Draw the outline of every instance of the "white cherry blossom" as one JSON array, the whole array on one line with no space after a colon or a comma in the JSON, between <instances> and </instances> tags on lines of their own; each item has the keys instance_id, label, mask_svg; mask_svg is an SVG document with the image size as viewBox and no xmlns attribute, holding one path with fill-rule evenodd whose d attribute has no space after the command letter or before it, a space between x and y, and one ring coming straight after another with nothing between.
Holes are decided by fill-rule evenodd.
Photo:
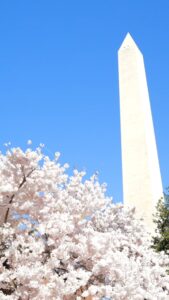
<instances>
[{"instance_id":1,"label":"white cherry blossom","mask_svg":"<svg viewBox=\"0 0 169 300\"><path fill-rule=\"evenodd\" d=\"M41 146L34 150L28 149L24 152L19 148L8 149L6 154L0 153L0 205L1 209L0 242L0 300L78 300L82 299L95 300L103 299L122 300L169 300L169 277L166 272L169 262L169 258L162 253L155 253L151 248L151 239L144 226L142 221L136 219L134 209L125 210L121 204L114 205L111 198L105 196L105 185L100 185L96 175L84 181L85 172L74 171L72 176L68 176L66 172L68 164L61 166L58 161L60 153L56 152L53 160L43 154Z\"/></svg>"}]
</instances>

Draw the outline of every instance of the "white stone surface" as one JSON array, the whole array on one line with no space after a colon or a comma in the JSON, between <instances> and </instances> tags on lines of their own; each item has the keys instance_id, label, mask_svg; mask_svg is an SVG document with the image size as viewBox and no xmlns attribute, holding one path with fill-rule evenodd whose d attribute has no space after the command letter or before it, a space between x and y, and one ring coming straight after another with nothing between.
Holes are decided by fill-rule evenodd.
<instances>
[{"instance_id":1,"label":"white stone surface","mask_svg":"<svg viewBox=\"0 0 169 300\"><path fill-rule=\"evenodd\" d=\"M121 132L122 160L123 188L123 195L124 205L128 206L135 205L138 216L144 217L145 222L149 230L152 232L154 227L152 214L154 213L157 202L163 195L161 178L156 144L154 131L150 104L147 84L143 58L142 54L129 33L128 33L118 52L119 76L120 106Z\"/></svg>"}]
</instances>

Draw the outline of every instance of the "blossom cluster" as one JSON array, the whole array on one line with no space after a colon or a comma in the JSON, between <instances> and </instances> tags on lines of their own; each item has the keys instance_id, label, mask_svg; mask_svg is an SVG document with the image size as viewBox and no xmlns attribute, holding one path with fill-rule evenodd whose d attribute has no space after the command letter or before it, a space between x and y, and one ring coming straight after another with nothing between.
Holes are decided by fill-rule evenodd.
<instances>
[{"instance_id":1,"label":"blossom cluster","mask_svg":"<svg viewBox=\"0 0 169 300\"><path fill-rule=\"evenodd\" d=\"M89 179L85 179L85 173L74 170L73 175L69 177L66 172L67 164L61 166L58 161L59 156L58 152L52 160L42 152L42 146L34 150L28 149L24 152L19 148L10 148L6 154L0 154L0 210L0 300L76 300L84 299L93 300L105 299L122 300L169 300L169 277L165 271L169 261L168 257L161 253L155 253L151 248L151 239L142 222L136 218L134 209L124 209L122 204L114 205L111 198L105 196L105 185L100 185L95 175Z\"/></svg>"}]
</instances>

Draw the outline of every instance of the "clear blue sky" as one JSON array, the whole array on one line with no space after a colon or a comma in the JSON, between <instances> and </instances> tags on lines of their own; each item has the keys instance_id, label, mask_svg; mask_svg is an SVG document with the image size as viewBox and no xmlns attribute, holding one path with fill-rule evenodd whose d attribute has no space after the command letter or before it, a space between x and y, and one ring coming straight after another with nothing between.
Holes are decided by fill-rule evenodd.
<instances>
[{"instance_id":1,"label":"clear blue sky","mask_svg":"<svg viewBox=\"0 0 169 300\"><path fill-rule=\"evenodd\" d=\"M164 188L169 185L169 124L168 120L169 106L169 1L135 0L71 0L24 0L6 0L0 2L0 148L3 149L3 142L11 141L13 146L25 147L27 140L31 139L35 146L42 142L46 145L47 153L51 156L56 150L62 153L61 162L68 162L72 168L85 169L89 176L98 169L100 175L100 182L108 182L108 194L113 196L115 201L122 201L121 163L118 81L117 58L117 51L128 30L144 54L159 155Z\"/></svg>"}]
</instances>

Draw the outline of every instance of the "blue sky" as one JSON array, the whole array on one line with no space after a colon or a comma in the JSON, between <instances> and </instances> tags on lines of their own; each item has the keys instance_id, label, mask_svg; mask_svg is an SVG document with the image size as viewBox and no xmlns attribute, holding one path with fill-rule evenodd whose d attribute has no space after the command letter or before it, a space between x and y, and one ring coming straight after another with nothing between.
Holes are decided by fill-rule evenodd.
<instances>
[{"instance_id":1,"label":"blue sky","mask_svg":"<svg viewBox=\"0 0 169 300\"><path fill-rule=\"evenodd\" d=\"M56 151L62 152L61 162L68 162L72 168L86 169L88 176L98 170L100 174L100 181L108 183L108 194L113 196L115 201L122 201L122 195L120 132L117 56L117 51L128 30L144 54L153 116L164 188L169 185L169 128L168 124L169 94L169 0L160 1L144 0L136 1L126 0L71 0L40 0L18 1L7 0L0 3L0 135L0 147L3 151L4 142L11 141L12 145L24 147L28 139L32 139L34 147L43 142L46 146L46 153L51 156Z\"/></svg>"}]
</instances>

